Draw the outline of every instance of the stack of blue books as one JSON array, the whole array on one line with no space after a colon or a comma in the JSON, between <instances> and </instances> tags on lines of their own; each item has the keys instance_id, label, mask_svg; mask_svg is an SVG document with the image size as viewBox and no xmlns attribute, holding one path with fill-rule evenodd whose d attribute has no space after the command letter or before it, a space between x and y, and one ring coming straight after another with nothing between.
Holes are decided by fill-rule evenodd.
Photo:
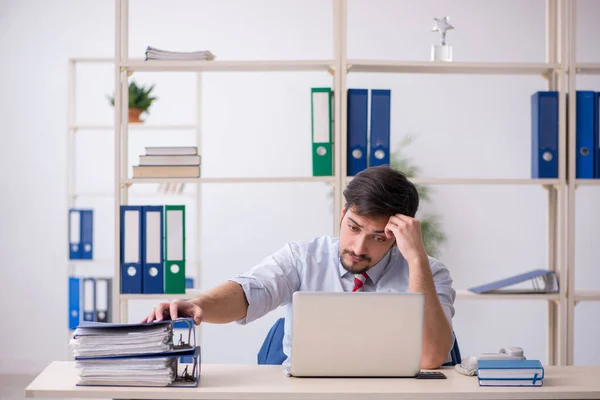
<instances>
[{"instance_id":1,"label":"stack of blue books","mask_svg":"<svg viewBox=\"0 0 600 400\"><path fill-rule=\"evenodd\" d=\"M480 386L542 386L544 375L544 368L539 360L478 360L478 366L477 375Z\"/></svg>"}]
</instances>

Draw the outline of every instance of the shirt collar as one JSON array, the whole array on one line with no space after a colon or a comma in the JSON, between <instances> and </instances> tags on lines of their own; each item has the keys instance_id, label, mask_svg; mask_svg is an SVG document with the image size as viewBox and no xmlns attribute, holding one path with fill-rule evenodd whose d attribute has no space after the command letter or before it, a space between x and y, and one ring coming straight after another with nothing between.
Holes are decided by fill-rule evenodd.
<instances>
[{"instance_id":1,"label":"shirt collar","mask_svg":"<svg viewBox=\"0 0 600 400\"><path fill-rule=\"evenodd\" d=\"M392 254L397 248L395 244L386 254L380 261L367 271L367 274L373 283L373 284L377 284L383 273L386 269L389 264L392 257ZM338 265L340 276L344 276L345 274L350 273L343 266L339 257L339 241L338 246L337 257Z\"/></svg>"}]
</instances>

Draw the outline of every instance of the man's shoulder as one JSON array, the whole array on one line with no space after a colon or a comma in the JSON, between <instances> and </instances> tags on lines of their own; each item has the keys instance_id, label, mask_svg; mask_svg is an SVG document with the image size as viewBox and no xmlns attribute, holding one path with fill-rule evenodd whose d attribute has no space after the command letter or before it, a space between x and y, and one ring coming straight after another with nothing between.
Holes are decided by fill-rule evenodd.
<instances>
[{"instance_id":1,"label":"man's shoulder","mask_svg":"<svg viewBox=\"0 0 600 400\"><path fill-rule=\"evenodd\" d=\"M333 252L335 252L338 246L339 238L330 236L322 236L306 241L292 241L288 242L288 246L292 249L291 250L299 255L303 255L308 256L319 254L330 254Z\"/></svg>"},{"instance_id":2,"label":"man's shoulder","mask_svg":"<svg viewBox=\"0 0 600 400\"><path fill-rule=\"evenodd\" d=\"M320 236L313 239L304 241L291 241L287 244L293 249L298 250L302 250L308 253L318 253L326 251L328 252L332 250L337 248L339 239L337 237L327 236Z\"/></svg>"}]
</instances>

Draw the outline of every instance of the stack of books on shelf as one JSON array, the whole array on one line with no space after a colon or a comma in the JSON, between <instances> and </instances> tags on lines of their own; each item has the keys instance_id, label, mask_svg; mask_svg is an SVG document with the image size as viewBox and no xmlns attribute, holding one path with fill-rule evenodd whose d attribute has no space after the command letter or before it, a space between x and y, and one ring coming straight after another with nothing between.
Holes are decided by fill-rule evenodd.
<instances>
[{"instance_id":1,"label":"stack of books on shelf","mask_svg":"<svg viewBox=\"0 0 600 400\"><path fill-rule=\"evenodd\" d=\"M139 165L133 167L133 178L196 178L200 177L200 169L201 159L197 147L191 146L189 147L145 147L145 155L141 155L139 159Z\"/></svg>"},{"instance_id":2,"label":"stack of books on shelf","mask_svg":"<svg viewBox=\"0 0 600 400\"><path fill-rule=\"evenodd\" d=\"M146 57L146 61L151 60L171 60L190 61L194 60L198 61L207 60L209 61L214 59L215 57L211 52L207 50L203 51L198 51L186 52L163 50L148 46L145 53Z\"/></svg>"},{"instance_id":3,"label":"stack of books on shelf","mask_svg":"<svg viewBox=\"0 0 600 400\"><path fill-rule=\"evenodd\" d=\"M77 384L81 386L197 386L199 372L199 357L200 349L190 342L194 328L193 321L189 319L184 320L189 326L188 343L173 344L173 329L174 321L163 321L150 323L134 324L84 323L76 329L70 342L75 361L78 380ZM180 361L187 357L193 365L191 372L188 368L179 373Z\"/></svg>"},{"instance_id":4,"label":"stack of books on shelf","mask_svg":"<svg viewBox=\"0 0 600 400\"><path fill-rule=\"evenodd\" d=\"M480 386L543 386L544 368L539 360L510 360L498 359L496 360L479 360L478 363L477 375Z\"/></svg>"}]
</instances>

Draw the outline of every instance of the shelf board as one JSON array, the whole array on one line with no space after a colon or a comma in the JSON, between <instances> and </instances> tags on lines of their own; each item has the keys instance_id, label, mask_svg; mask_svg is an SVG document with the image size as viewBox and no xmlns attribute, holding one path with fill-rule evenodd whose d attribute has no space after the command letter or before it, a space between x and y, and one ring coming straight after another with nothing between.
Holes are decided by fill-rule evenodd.
<instances>
[{"instance_id":1,"label":"shelf board","mask_svg":"<svg viewBox=\"0 0 600 400\"><path fill-rule=\"evenodd\" d=\"M600 291L587 290L582 290L584 291L575 291L574 298L576 302L583 301L600 301Z\"/></svg>"},{"instance_id":2,"label":"shelf board","mask_svg":"<svg viewBox=\"0 0 600 400\"><path fill-rule=\"evenodd\" d=\"M576 179L575 181L575 185L578 186L600 186L600 179Z\"/></svg>"},{"instance_id":3,"label":"shelf board","mask_svg":"<svg viewBox=\"0 0 600 400\"><path fill-rule=\"evenodd\" d=\"M600 74L600 64L596 63L579 63L577 64L576 65L576 73L581 74Z\"/></svg>"},{"instance_id":4,"label":"shelf board","mask_svg":"<svg viewBox=\"0 0 600 400\"><path fill-rule=\"evenodd\" d=\"M495 185L499 184L506 185L554 185L559 183L559 179L530 179L526 178L522 179L498 178L412 178L411 181L417 184L442 184L465 185Z\"/></svg>"},{"instance_id":5,"label":"shelf board","mask_svg":"<svg viewBox=\"0 0 600 400\"><path fill-rule=\"evenodd\" d=\"M559 179L531 179L525 178L521 179L515 178L516 179L506 178L436 178L417 177L408 179L413 183L418 184L445 185L524 185L556 185L560 183ZM347 177L347 181L351 181L354 178L350 176L351 177Z\"/></svg>"},{"instance_id":6,"label":"shelf board","mask_svg":"<svg viewBox=\"0 0 600 400\"><path fill-rule=\"evenodd\" d=\"M68 264L73 265L88 265L86 266L93 265L107 265L114 266L114 263L112 259L70 259L68 260Z\"/></svg>"},{"instance_id":7,"label":"shelf board","mask_svg":"<svg viewBox=\"0 0 600 400\"><path fill-rule=\"evenodd\" d=\"M143 300L162 300L169 301L177 299L190 299L200 294L202 292L198 289L187 289L185 294L120 294L119 297L120 301Z\"/></svg>"},{"instance_id":8,"label":"shelf board","mask_svg":"<svg viewBox=\"0 0 600 400\"><path fill-rule=\"evenodd\" d=\"M329 176L325 176L323 177L235 177L213 178L208 177L194 178L136 178L123 180L120 184L128 185L142 183L188 183L192 184L199 183L283 183L306 182L318 182L333 183L336 178Z\"/></svg>"},{"instance_id":9,"label":"shelf board","mask_svg":"<svg viewBox=\"0 0 600 400\"><path fill-rule=\"evenodd\" d=\"M544 293L540 294L496 294L498 293L490 294L478 294L471 292L467 290L456 290L456 299L459 300L553 300L558 301L560 297L557 293L548 294Z\"/></svg>"},{"instance_id":10,"label":"shelf board","mask_svg":"<svg viewBox=\"0 0 600 400\"><path fill-rule=\"evenodd\" d=\"M150 192L146 193L142 192L132 192L128 193L129 197L142 197L146 198L161 197L169 196L188 197L192 198L196 197L196 193L187 193L189 192L176 193L164 192L166 193L156 192ZM78 193L73 193L70 197L74 199L81 198L114 198L115 196L114 192L82 192Z\"/></svg>"},{"instance_id":11,"label":"shelf board","mask_svg":"<svg viewBox=\"0 0 600 400\"><path fill-rule=\"evenodd\" d=\"M129 129L142 130L192 130L196 129L196 125L190 124L157 124L135 123L131 123L127 125ZM75 131L82 130L114 130L114 125L110 124L78 124L74 125L70 125L70 129Z\"/></svg>"},{"instance_id":12,"label":"shelf board","mask_svg":"<svg viewBox=\"0 0 600 400\"><path fill-rule=\"evenodd\" d=\"M335 64L335 60L269 60L225 61L174 61L152 60L148 61L138 60L129 60L121 63L121 67L131 71L164 71L187 72L253 72L276 71L327 71Z\"/></svg>"},{"instance_id":13,"label":"shelf board","mask_svg":"<svg viewBox=\"0 0 600 400\"><path fill-rule=\"evenodd\" d=\"M424 73L433 74L492 74L541 75L549 73L556 69L560 68L560 64L536 63L499 63L477 62L419 62L403 61L381 60L348 60L349 72L372 72L407 73L420 74Z\"/></svg>"}]
</instances>

